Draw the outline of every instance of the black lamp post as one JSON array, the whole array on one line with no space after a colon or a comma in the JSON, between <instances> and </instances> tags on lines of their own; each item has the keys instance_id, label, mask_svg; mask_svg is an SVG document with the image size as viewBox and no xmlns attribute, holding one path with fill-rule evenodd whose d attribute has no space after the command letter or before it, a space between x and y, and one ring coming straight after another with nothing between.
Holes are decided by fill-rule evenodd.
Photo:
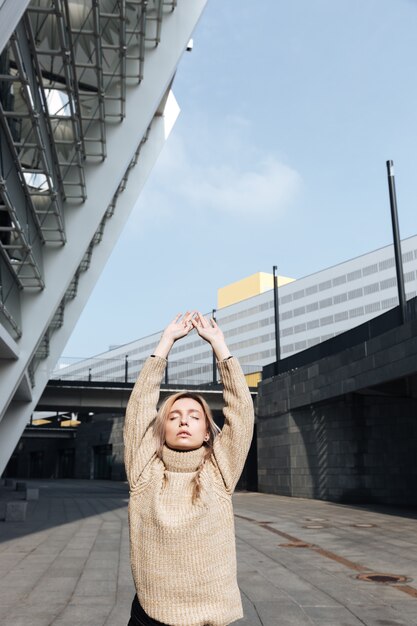
<instances>
[{"instance_id":1,"label":"black lamp post","mask_svg":"<svg viewBox=\"0 0 417 626\"><path fill-rule=\"evenodd\" d=\"M212 363L212 380L213 384L217 384L217 371L216 358L213 350ZM216 322L216 316L215 318L216 310L217 309L213 309L212 312L212 317Z\"/></svg>"},{"instance_id":2,"label":"black lamp post","mask_svg":"<svg viewBox=\"0 0 417 626\"><path fill-rule=\"evenodd\" d=\"M276 358L277 363L280 359L280 342L279 321L279 310L278 287L278 277L276 274L277 270L277 266L273 266L274 295L274 305L275 327L275 336Z\"/></svg>"},{"instance_id":3,"label":"black lamp post","mask_svg":"<svg viewBox=\"0 0 417 626\"><path fill-rule=\"evenodd\" d=\"M406 320L406 298L404 284L403 266L401 248L401 243L399 231L399 227L397 206L395 182L393 160L386 161L387 168L388 182L390 201L391 215L396 268L398 295L401 314L403 324Z\"/></svg>"}]
</instances>

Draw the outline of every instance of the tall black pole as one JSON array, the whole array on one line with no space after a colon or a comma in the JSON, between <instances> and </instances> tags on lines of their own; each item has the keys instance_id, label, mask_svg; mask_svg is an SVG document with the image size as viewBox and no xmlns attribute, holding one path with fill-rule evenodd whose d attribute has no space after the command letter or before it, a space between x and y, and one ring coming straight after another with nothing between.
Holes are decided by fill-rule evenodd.
<instances>
[{"instance_id":1,"label":"tall black pole","mask_svg":"<svg viewBox=\"0 0 417 626\"><path fill-rule=\"evenodd\" d=\"M402 321L403 324L406 319L406 298L404 284L403 266L401 248L401 243L399 229L395 183L393 160L386 161L387 168L390 203L394 245L396 268L398 295Z\"/></svg>"},{"instance_id":2,"label":"tall black pole","mask_svg":"<svg viewBox=\"0 0 417 626\"><path fill-rule=\"evenodd\" d=\"M216 358L213 350L212 363L212 380L213 384L217 384L217 371ZM212 317L216 322L216 316L215 318L216 310L217 309L213 309L212 312Z\"/></svg>"},{"instance_id":3,"label":"tall black pole","mask_svg":"<svg viewBox=\"0 0 417 626\"><path fill-rule=\"evenodd\" d=\"M280 344L279 323L279 310L278 287L278 278L276 275L277 270L277 266L273 266L274 295L274 304L275 326L275 337L276 357L276 361L280 361Z\"/></svg>"}]
</instances>

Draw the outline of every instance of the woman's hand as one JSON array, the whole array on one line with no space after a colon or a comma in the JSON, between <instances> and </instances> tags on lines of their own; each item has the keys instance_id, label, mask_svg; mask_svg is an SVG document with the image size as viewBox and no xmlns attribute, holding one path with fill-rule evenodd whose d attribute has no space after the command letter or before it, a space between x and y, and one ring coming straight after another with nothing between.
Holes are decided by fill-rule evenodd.
<instances>
[{"instance_id":1,"label":"woman's hand","mask_svg":"<svg viewBox=\"0 0 417 626\"><path fill-rule=\"evenodd\" d=\"M192 317L195 312L189 312L187 311L182 317L182 313L179 313L168 325L163 332L162 337L172 341L173 343L177 340L185 336L192 330L193 326L191 322Z\"/></svg>"},{"instance_id":2,"label":"woman's hand","mask_svg":"<svg viewBox=\"0 0 417 626\"><path fill-rule=\"evenodd\" d=\"M211 318L208 321L200 312L196 312L196 317L191 319L191 323L201 337L212 345L212 341L220 340L224 340L224 336L221 330L213 318Z\"/></svg>"},{"instance_id":3,"label":"woman's hand","mask_svg":"<svg viewBox=\"0 0 417 626\"><path fill-rule=\"evenodd\" d=\"M193 328L191 320L195 312L187 312L183 316L181 312L172 320L164 330L159 343L153 354L166 359L175 341L187 335Z\"/></svg>"},{"instance_id":4,"label":"woman's hand","mask_svg":"<svg viewBox=\"0 0 417 626\"><path fill-rule=\"evenodd\" d=\"M200 312L196 312L196 317L191 319L192 326L196 329L199 335L212 346L214 352L218 360L222 360L229 357L230 353L225 342L223 333L213 318L207 320Z\"/></svg>"}]
</instances>

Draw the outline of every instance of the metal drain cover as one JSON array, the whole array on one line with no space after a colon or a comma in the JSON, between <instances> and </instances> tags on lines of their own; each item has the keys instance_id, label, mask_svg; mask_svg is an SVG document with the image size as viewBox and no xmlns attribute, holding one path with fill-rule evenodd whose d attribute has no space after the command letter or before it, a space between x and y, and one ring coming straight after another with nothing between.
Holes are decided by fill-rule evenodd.
<instances>
[{"instance_id":1,"label":"metal drain cover","mask_svg":"<svg viewBox=\"0 0 417 626\"><path fill-rule=\"evenodd\" d=\"M303 528L312 529L321 529L325 527L324 525L320 524L307 524L309 525L304 525Z\"/></svg>"},{"instance_id":2,"label":"metal drain cover","mask_svg":"<svg viewBox=\"0 0 417 626\"><path fill-rule=\"evenodd\" d=\"M364 580L369 582L373 582L387 584L393 584L409 582L413 579L403 575L399 575L382 573L362 573L354 577L360 580Z\"/></svg>"},{"instance_id":3,"label":"metal drain cover","mask_svg":"<svg viewBox=\"0 0 417 626\"><path fill-rule=\"evenodd\" d=\"M351 524L352 527L363 528L371 528L376 527L376 524L366 523L354 523L356 524Z\"/></svg>"}]
</instances>

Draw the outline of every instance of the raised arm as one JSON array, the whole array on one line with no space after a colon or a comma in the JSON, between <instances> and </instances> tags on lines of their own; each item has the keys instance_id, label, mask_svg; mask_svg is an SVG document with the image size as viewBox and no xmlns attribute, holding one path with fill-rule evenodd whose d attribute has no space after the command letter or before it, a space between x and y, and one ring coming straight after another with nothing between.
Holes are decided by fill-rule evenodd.
<instances>
[{"instance_id":1,"label":"raised arm","mask_svg":"<svg viewBox=\"0 0 417 626\"><path fill-rule=\"evenodd\" d=\"M225 405L223 409L225 420L221 433L214 439L214 455L221 473L227 491L230 495L234 490L242 472L249 450L253 436L254 420L254 405L243 372L237 358L233 357L217 362L223 385L223 396Z\"/></svg>"},{"instance_id":2,"label":"raised arm","mask_svg":"<svg viewBox=\"0 0 417 626\"><path fill-rule=\"evenodd\" d=\"M220 471L227 493L233 493L243 469L252 440L254 423L254 411L253 402L241 367L237 359L231 356L222 332L214 320L207 320L199 312L192 322L200 336L210 344L218 361L218 366L224 388L223 393L225 405L223 409L225 420L221 433L214 440L214 456Z\"/></svg>"},{"instance_id":3,"label":"raised arm","mask_svg":"<svg viewBox=\"0 0 417 626\"><path fill-rule=\"evenodd\" d=\"M160 385L167 363L166 359L159 356L154 356L147 359L141 371L130 396L126 410L123 435L124 439L124 457L127 476L131 490L135 487L145 467L152 457L156 450L152 427L157 413L157 407L160 391Z\"/></svg>"},{"instance_id":4,"label":"raised arm","mask_svg":"<svg viewBox=\"0 0 417 626\"><path fill-rule=\"evenodd\" d=\"M153 432L153 425L157 412L157 407L160 391L160 386L167 362L167 357L175 341L184 336L192 329L191 319L192 313L187 312L184 316L180 314L167 326L162 335L161 339L152 356L148 357L142 369L133 389L127 405L124 427L124 453L126 472L131 490L136 486L144 469L153 456L156 450L156 444Z\"/></svg>"}]
</instances>

